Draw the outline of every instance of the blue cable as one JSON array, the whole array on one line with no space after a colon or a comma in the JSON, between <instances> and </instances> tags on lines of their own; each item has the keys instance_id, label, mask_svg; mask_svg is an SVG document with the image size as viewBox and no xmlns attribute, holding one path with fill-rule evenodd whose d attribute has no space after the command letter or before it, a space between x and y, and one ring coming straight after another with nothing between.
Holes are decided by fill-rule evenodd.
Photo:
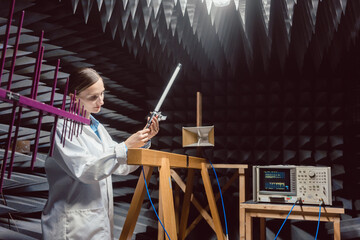
<instances>
[{"instance_id":1,"label":"blue cable","mask_svg":"<svg viewBox=\"0 0 360 240\"><path fill-rule=\"evenodd\" d=\"M211 165L215 175L217 182L221 198L223 210L224 218L226 235L228 238L228 231L227 222L225 210L223 198L221 189L219 181L214 167L213 166L213 165L210 159L209 160L209 161Z\"/></svg>"},{"instance_id":2,"label":"blue cable","mask_svg":"<svg viewBox=\"0 0 360 240\"><path fill-rule=\"evenodd\" d=\"M159 221L167 236L169 240L171 240L168 233L167 232L165 228L158 215L154 205L151 199L147 184L144 171L143 166L140 167L142 167L142 171L144 179L145 185L147 192L148 197L155 213L157 218Z\"/></svg>"},{"instance_id":3,"label":"blue cable","mask_svg":"<svg viewBox=\"0 0 360 240\"><path fill-rule=\"evenodd\" d=\"M283 222L279 230L274 239L275 240L276 240L281 230L289 216L297 202L297 200L293 205L287 216Z\"/></svg>"},{"instance_id":4,"label":"blue cable","mask_svg":"<svg viewBox=\"0 0 360 240\"><path fill-rule=\"evenodd\" d=\"M321 203L319 206L319 215L317 227L315 239L316 240L318 235L319 227L320 223L321 209Z\"/></svg>"}]
</instances>

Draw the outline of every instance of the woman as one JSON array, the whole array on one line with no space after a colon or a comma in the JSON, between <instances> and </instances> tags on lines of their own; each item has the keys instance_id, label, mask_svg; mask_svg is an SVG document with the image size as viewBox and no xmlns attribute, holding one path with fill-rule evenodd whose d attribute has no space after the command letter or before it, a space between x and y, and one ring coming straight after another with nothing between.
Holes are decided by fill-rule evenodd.
<instances>
[{"instance_id":1,"label":"woman","mask_svg":"<svg viewBox=\"0 0 360 240\"><path fill-rule=\"evenodd\" d=\"M102 79L96 71L86 67L70 75L69 82L69 95L73 97L76 90L75 100L80 102L86 111L86 117L91 119L91 126L84 126L81 134L72 136L72 140L66 139L65 146L61 143L64 121L59 121L56 128L54 152L52 157L48 156L45 163L45 168L49 185L49 196L42 215L42 222L43 238L47 240L64 239L71 239L98 240L113 239L113 198L111 174L117 174L126 175L136 170L137 166L127 165L127 148L149 147L151 138L158 134L159 126L157 119L153 120L150 128L140 130L121 143L114 142L106 130L91 114L100 112L101 107L104 103L104 84ZM65 124L68 129L71 124Z\"/></svg>"}]
</instances>

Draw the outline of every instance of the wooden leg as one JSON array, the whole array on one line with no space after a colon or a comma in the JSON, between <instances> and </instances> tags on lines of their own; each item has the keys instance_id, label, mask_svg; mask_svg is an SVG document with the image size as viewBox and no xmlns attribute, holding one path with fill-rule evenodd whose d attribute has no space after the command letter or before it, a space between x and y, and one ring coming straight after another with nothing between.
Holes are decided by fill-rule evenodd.
<instances>
[{"instance_id":1,"label":"wooden leg","mask_svg":"<svg viewBox=\"0 0 360 240\"><path fill-rule=\"evenodd\" d=\"M164 216L163 211L162 200L161 191L159 191L159 202L158 213L160 220L158 223L158 240L164 240L165 232L162 226L161 225L160 221L162 222L163 224L164 220ZM161 189L161 182L159 182L159 189Z\"/></svg>"},{"instance_id":2,"label":"wooden leg","mask_svg":"<svg viewBox=\"0 0 360 240\"><path fill-rule=\"evenodd\" d=\"M338 218L333 222L334 228L334 240L340 240L341 238L340 223L340 217Z\"/></svg>"},{"instance_id":3,"label":"wooden leg","mask_svg":"<svg viewBox=\"0 0 360 240\"><path fill-rule=\"evenodd\" d=\"M246 201L245 194L245 169L241 168L239 170L238 168L239 178L239 233L240 239L245 240L245 209L244 209L240 207L241 203Z\"/></svg>"},{"instance_id":4,"label":"wooden leg","mask_svg":"<svg viewBox=\"0 0 360 240\"><path fill-rule=\"evenodd\" d=\"M175 217L174 203L171 183L170 168L169 159L167 158L162 158L161 166L159 171L160 179L160 186L161 198L164 220L164 226L171 240L177 240L176 222ZM168 239L167 235L165 239Z\"/></svg>"},{"instance_id":5,"label":"wooden leg","mask_svg":"<svg viewBox=\"0 0 360 240\"><path fill-rule=\"evenodd\" d=\"M245 240L245 231L246 227L245 223L246 225L245 214L245 209L240 208L240 214L239 218L240 230L239 228L240 234L239 232L240 238L241 240Z\"/></svg>"},{"instance_id":6,"label":"wooden leg","mask_svg":"<svg viewBox=\"0 0 360 240\"><path fill-rule=\"evenodd\" d=\"M202 166L201 173L206 193L210 208L212 217L214 222L217 238L218 239L224 239L223 231L222 228L217 208L216 203L211 184L210 178L209 176L207 167L205 163L202 163L201 166Z\"/></svg>"},{"instance_id":7,"label":"wooden leg","mask_svg":"<svg viewBox=\"0 0 360 240\"><path fill-rule=\"evenodd\" d=\"M188 169L188 176L187 176L185 192L182 209L181 214L180 226L179 233L179 239L181 240L185 239L185 236L188 218L189 214L191 197L193 188L194 169Z\"/></svg>"},{"instance_id":8,"label":"wooden leg","mask_svg":"<svg viewBox=\"0 0 360 240\"><path fill-rule=\"evenodd\" d=\"M260 240L265 240L266 238L266 225L265 218L260 218Z\"/></svg>"},{"instance_id":9,"label":"wooden leg","mask_svg":"<svg viewBox=\"0 0 360 240\"><path fill-rule=\"evenodd\" d=\"M246 217L244 218L246 218L245 223L246 221L246 240L252 240L253 238L252 233L253 231L252 218L250 214L251 213L246 213Z\"/></svg>"},{"instance_id":10,"label":"wooden leg","mask_svg":"<svg viewBox=\"0 0 360 240\"><path fill-rule=\"evenodd\" d=\"M180 188L176 183L175 186L175 190L174 194L175 198L174 197L175 214L176 224L177 234L179 237L179 233L180 217L179 213L180 209Z\"/></svg>"},{"instance_id":11,"label":"wooden leg","mask_svg":"<svg viewBox=\"0 0 360 240\"><path fill-rule=\"evenodd\" d=\"M246 220L245 218L246 214L245 209L241 207L241 203L240 206L240 220L239 218L240 226L240 233L239 231L240 240L245 240L246 228Z\"/></svg>"},{"instance_id":12,"label":"wooden leg","mask_svg":"<svg viewBox=\"0 0 360 240\"><path fill-rule=\"evenodd\" d=\"M119 240L131 240L132 236L141 208L145 195L146 191L144 179L141 173L133 196L127 216L120 236ZM153 167L150 167L144 166L145 178L147 182L148 183L150 179L153 172Z\"/></svg>"}]
</instances>

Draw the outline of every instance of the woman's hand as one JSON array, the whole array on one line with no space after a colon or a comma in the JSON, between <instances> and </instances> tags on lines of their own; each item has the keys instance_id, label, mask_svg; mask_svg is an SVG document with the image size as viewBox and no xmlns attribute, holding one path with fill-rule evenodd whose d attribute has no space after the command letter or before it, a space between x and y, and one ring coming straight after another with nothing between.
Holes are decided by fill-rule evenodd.
<instances>
[{"instance_id":1,"label":"woman's hand","mask_svg":"<svg viewBox=\"0 0 360 240\"><path fill-rule=\"evenodd\" d=\"M154 137L159 131L159 123L158 118L157 116L153 118L151 124L149 128L150 129L149 138L150 139Z\"/></svg>"},{"instance_id":2,"label":"woman's hand","mask_svg":"<svg viewBox=\"0 0 360 240\"><path fill-rule=\"evenodd\" d=\"M144 146L145 143L151 139L149 137L150 129L144 129L135 133L128 138L125 142L126 146L129 148L138 148Z\"/></svg>"},{"instance_id":3,"label":"woman's hand","mask_svg":"<svg viewBox=\"0 0 360 240\"><path fill-rule=\"evenodd\" d=\"M125 142L126 146L129 148L138 148L144 146L146 142L147 142L156 135L159 131L159 123L157 117L154 117L149 128L144 128L144 129L137 132L130 136Z\"/></svg>"}]
</instances>

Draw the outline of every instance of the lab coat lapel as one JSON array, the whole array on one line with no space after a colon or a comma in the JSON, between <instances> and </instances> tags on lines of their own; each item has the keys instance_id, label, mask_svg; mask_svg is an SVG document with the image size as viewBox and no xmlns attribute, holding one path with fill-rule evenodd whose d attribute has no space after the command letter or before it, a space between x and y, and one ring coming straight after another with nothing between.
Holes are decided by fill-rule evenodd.
<instances>
[{"instance_id":1,"label":"lab coat lapel","mask_svg":"<svg viewBox=\"0 0 360 240\"><path fill-rule=\"evenodd\" d=\"M111 138L106 132L105 128L103 125L99 124L98 128L98 132L100 136L100 139L96 134L93 130L92 130L90 126L84 126L84 129L82 130L86 130L87 134L91 135L91 137L95 138L98 143L102 146L101 149L102 152L105 152L107 148L111 147L113 146L113 142Z\"/></svg>"},{"instance_id":2,"label":"lab coat lapel","mask_svg":"<svg viewBox=\"0 0 360 240\"><path fill-rule=\"evenodd\" d=\"M100 152L104 152L104 145L103 141L99 139L99 138L96 134L91 128L90 126L86 125L85 127L84 125L83 131L85 131L85 133L93 138L98 144L94 145L93 146L97 148L99 151ZM100 134L100 138L102 135L103 134Z\"/></svg>"}]
</instances>

